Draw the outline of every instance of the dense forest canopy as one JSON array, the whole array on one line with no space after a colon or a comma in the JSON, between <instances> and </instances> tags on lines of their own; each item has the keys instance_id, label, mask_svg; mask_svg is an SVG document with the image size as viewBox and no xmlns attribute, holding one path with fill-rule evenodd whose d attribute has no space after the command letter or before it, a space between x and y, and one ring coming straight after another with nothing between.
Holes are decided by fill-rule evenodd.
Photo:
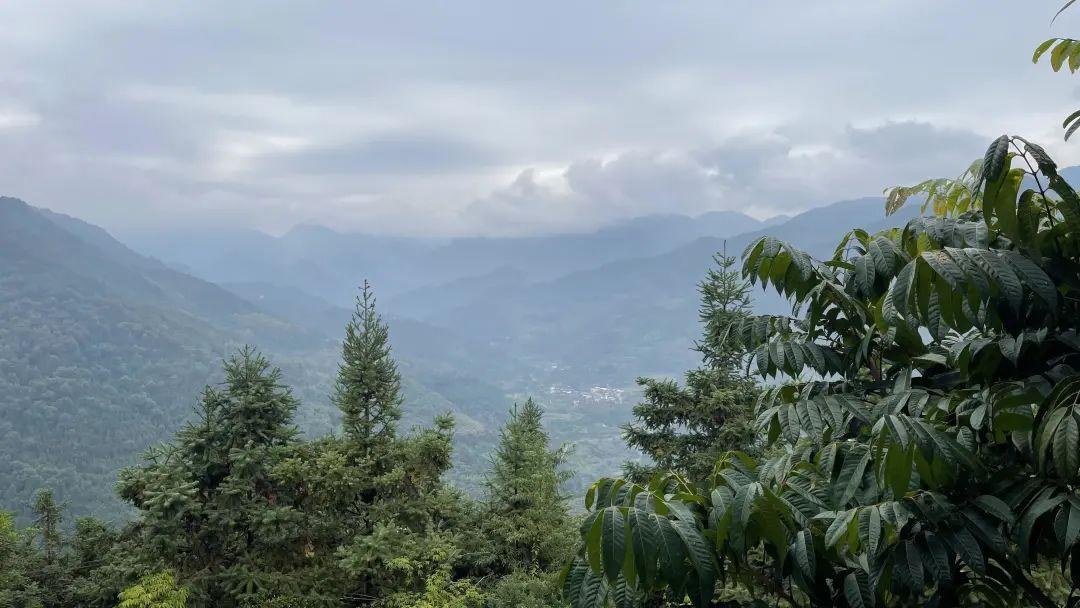
<instances>
[{"instance_id":1,"label":"dense forest canopy","mask_svg":"<svg viewBox=\"0 0 1080 608\"><path fill-rule=\"evenodd\" d=\"M242 275L229 290L134 253L91 225L0 198L0 391L1 497L24 508L0 512L0 608L343 608L558 608L970 606L1072 608L1080 601L1080 194L1043 147L1018 135L1001 135L960 176L889 188L880 202L883 219L847 230L826 247L827 230L807 236L803 217L731 239L746 247L738 260L714 240L695 240L690 250L709 248L714 266L697 268L697 314L676 306L700 331L692 368L677 379L666 373L637 378L640 397L630 420L550 398L506 399L509 385L474 387L435 361L481 361L517 378L515 387L545 387L550 361L519 361L512 337L462 342L416 320L399 324L426 339L399 342L366 280L344 322L340 343L325 334L341 313L318 297ZM529 323L502 317L465 296L441 313L475 329L486 319L544 349L593 323L619 347L630 335L671 329L618 327L640 303L620 272L635 267L637 286L668 287L683 276L666 265L687 251L682 246L654 258L622 259L617 238L604 265L581 272L570 237L557 239L568 250L550 259L533 240L519 257L576 271L528 288L502 273L457 282L439 294L488 294L508 280L540 303ZM623 311L592 302L563 324L546 326L545 306L560 300L551 283L569 289L610 288ZM377 243L417 260L475 264L473 240L445 248L386 240ZM1048 56L1053 71L1080 69L1080 41L1055 37L1036 48L1034 63ZM577 492L572 464L624 470ZM433 292L399 284L396 296L424 311ZM585 439L573 445L554 439L553 422ZM398 359L417 344L444 357ZM1079 111L1064 119L1066 141L1080 128ZM619 363L578 368L610 374L626 369ZM478 441L478 430L494 424L498 439ZM95 508L116 516L109 521L84 515ZM189 398L193 412L176 407L177 398ZM471 473L455 471L464 453ZM787 310L760 314L780 300ZM245 344L257 336L268 351ZM492 400L508 412L493 416Z\"/></svg>"}]
</instances>

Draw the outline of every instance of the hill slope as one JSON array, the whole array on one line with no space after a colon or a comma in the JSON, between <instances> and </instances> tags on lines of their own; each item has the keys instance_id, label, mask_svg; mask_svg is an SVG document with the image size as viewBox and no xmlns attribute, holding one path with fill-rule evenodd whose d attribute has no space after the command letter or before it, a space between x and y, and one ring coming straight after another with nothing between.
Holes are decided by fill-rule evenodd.
<instances>
[{"instance_id":1,"label":"hill slope","mask_svg":"<svg viewBox=\"0 0 1080 608\"><path fill-rule=\"evenodd\" d=\"M766 233L788 240L819 257L830 255L842 234L855 225L875 229L901 225L918 210L915 205L890 218L885 218L881 198L867 198L836 203L807 211L778 224L726 238L703 237L658 255L626 259L571 273L552 280L525 284L498 294L482 283L472 295L462 292L462 282L416 292L421 302L409 302L404 295L393 303L405 311L427 308L428 312L419 318L432 324L455 328L477 339L500 345L508 352L541 365L556 366L559 379L573 385L618 384L643 374L677 374L695 364L696 355L689 349L700 330L697 324L698 284L718 251L738 256L749 243ZM755 293L755 308L762 312L784 312L783 303L771 294Z\"/></svg>"},{"instance_id":2,"label":"hill slope","mask_svg":"<svg viewBox=\"0 0 1080 608\"><path fill-rule=\"evenodd\" d=\"M36 488L54 487L60 498L71 502L74 512L116 516L122 512L110 489L120 467L133 463L141 451L172 434L190 415L201 387L217 379L220 359L242 344L253 343L266 350L304 402L297 421L308 432L323 433L333 429L337 414L326 402L338 355L336 336L349 316L347 310L326 306L321 327L306 328L290 319L281 302L252 303L248 297L185 274L133 252L99 228L72 218L32 207L17 199L0 198L0 385L0 508L26 509ZM435 413L449 409L456 411L462 435L491 433L508 405L503 388L471 378L454 361L495 360L511 366L511 361L461 342L449 332L414 321L395 323L395 346L401 353L409 423L427 420ZM472 466L487 462L479 448L459 454ZM439 344L433 355L420 356L420 343ZM291 311L297 319L312 311L300 309Z\"/></svg>"}]
</instances>

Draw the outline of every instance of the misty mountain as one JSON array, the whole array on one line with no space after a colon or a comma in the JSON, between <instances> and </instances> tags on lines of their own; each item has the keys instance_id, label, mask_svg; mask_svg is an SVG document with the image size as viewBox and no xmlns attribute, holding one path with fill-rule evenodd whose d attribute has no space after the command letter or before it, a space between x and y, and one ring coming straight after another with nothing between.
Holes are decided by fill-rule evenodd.
<instances>
[{"instance_id":1,"label":"misty mountain","mask_svg":"<svg viewBox=\"0 0 1080 608\"><path fill-rule=\"evenodd\" d=\"M173 271L137 257L71 218L41 213L16 199L0 199L0 344L0 492L6 507L24 507L37 487L52 486L77 499L84 510L108 509L116 504L109 489L117 468L130 463L148 444L161 439L187 417L199 387L211 379L216 362L230 346L230 339L190 311L213 309L215 318L240 318L257 313L252 305L213 285L179 279ZM168 306L170 298L184 306Z\"/></svg>"},{"instance_id":2,"label":"misty mountain","mask_svg":"<svg viewBox=\"0 0 1080 608\"><path fill-rule=\"evenodd\" d=\"M657 215L632 219L592 233L510 238L467 238L445 241L347 234L313 226L301 226L280 237L244 235L239 244L256 247L242 256L225 247L215 251L212 236L188 245L191 255L159 238L157 250L175 256L168 261L193 268L210 263L202 277L247 276L244 282L224 283L243 297L297 324L333 336L362 279L370 277L387 311L407 334L406 319L424 323L428 332L437 327L471 343L471 355L454 359L477 378L494 378L497 364L513 359L514 380L499 374L510 391L565 384L579 390L595 386L628 386L639 374L673 375L696 363L691 343L698 333L696 287L715 254L724 251L737 257L748 243L766 232L799 245L818 256L826 256L848 226L882 227L901 224L918 210L913 204L894 217L885 219L881 198L865 198L818 207L797 215L761 222L739 213L715 212L696 217ZM758 310L781 313L782 302L770 293L756 294ZM493 357L482 352L499 351Z\"/></svg>"},{"instance_id":3,"label":"misty mountain","mask_svg":"<svg viewBox=\"0 0 1080 608\"><path fill-rule=\"evenodd\" d=\"M551 280L565 274L622 259L657 254L704 236L729 236L766 225L741 213L713 212L697 217L674 215L648 216L625 221L591 233L527 237L434 239L378 236L338 232L325 227L302 225L277 238L249 230L233 233L132 235L129 241L139 250L204 279L218 283L265 283L294 287L332 302L347 302L364 279L370 280L384 300L414 290L511 271L523 281Z\"/></svg>"},{"instance_id":4,"label":"misty mountain","mask_svg":"<svg viewBox=\"0 0 1080 608\"><path fill-rule=\"evenodd\" d=\"M145 447L165 439L193 414L192 407L203 385L216 381L221 359L245 343L260 346L284 371L284 380L293 386L304 404L296 419L309 432L324 433L332 428L337 414L326 402L339 353L337 338L348 318L348 309L330 306L295 291L274 299L254 297L250 287L243 294L185 274L132 251L98 227L9 198L0 199L0 343L0 508L24 508L37 488L52 487L72 503L75 512L115 516L119 505L110 490L118 469L132 463ZM512 374L512 358L483 353L482 347L465 346L450 332L414 321L396 323L395 348L399 350L407 403L406 424L428 421L434 414L453 409L462 435L491 432L509 405L503 388L466 374L467 362L477 361L498 373ZM470 466L482 466L487 452L462 450L461 458L471 458ZM419 346L426 338L439 346L427 353ZM322 308L322 325L305 323Z\"/></svg>"},{"instance_id":5,"label":"misty mountain","mask_svg":"<svg viewBox=\"0 0 1080 608\"><path fill-rule=\"evenodd\" d=\"M891 218L884 218L882 198L863 198L812 209L772 226L724 238L702 237L658 255L629 258L567 274L553 280L530 283L504 290L483 281L453 283L401 296L393 301L395 309L406 313L426 308L423 320L436 325L455 328L474 337L490 341L525 359L556 366L560 380L569 383L619 383L641 374L672 375L696 364L696 354L689 349L698 333L696 287L718 251L738 257L748 244L767 233L798 245L817 257L828 256L848 227L863 226L876 230L905 223L918 210L914 204ZM762 312L785 312L783 301L771 293L757 292L755 308ZM477 286L472 298L462 288L472 285Z\"/></svg>"},{"instance_id":6,"label":"misty mountain","mask_svg":"<svg viewBox=\"0 0 1080 608\"><path fill-rule=\"evenodd\" d=\"M627 456L618 431L637 395L632 381L640 375L677 375L698 362L690 346L698 335L696 287L717 251L735 255L765 231L791 241L820 256L827 255L846 227L900 225L914 210L884 219L880 198L841 202L767 224L738 214L718 213L699 217L649 216L591 233L520 238L406 239L349 235L318 227L301 227L278 238L254 232L156 240L152 249L163 261L137 253L96 226L11 199L0 199L0 349L0 492L9 506L23 506L38 486L61 488L79 512L117 513L108 482L147 445L162 439L187 418L200 388L217 377L219 359L243 343L253 343L269 353L303 402L297 421L313 434L333 430L337 416L327 399L338 359L338 342L359 283L368 275L391 284L388 295L376 284L404 381L407 426L449 409L458 419L455 480L466 488L478 487L488 454L511 401L533 395L545 405L553 439L572 442L584 437L571 464L584 480L615 471ZM766 294L755 303L760 310L775 310L779 302Z\"/></svg>"}]
</instances>

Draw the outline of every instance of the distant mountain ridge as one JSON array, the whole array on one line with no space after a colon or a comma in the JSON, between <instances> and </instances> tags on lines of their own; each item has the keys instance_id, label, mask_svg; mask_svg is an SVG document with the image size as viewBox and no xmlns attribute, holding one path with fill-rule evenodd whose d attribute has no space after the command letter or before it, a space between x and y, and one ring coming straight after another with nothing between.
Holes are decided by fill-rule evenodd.
<instances>
[{"instance_id":1,"label":"distant mountain ridge","mask_svg":"<svg viewBox=\"0 0 1080 608\"><path fill-rule=\"evenodd\" d=\"M690 346L698 332L696 285L719 251L738 256L749 242L766 232L790 241L821 257L829 253L842 234L852 226L879 227L900 225L918 211L913 204L892 218L885 218L882 198L869 197L820 206L796 215L762 222L740 213L721 211L698 216L654 215L627 220L591 233L510 238L414 239L343 234L318 226L301 226L279 238L259 237L261 248L242 256L198 244L203 259L216 259L206 277L252 274L249 281L294 290L298 301L311 295L339 307L347 306L359 282L370 278L390 315L445 328L500 349L536 368L537 382L567 382L580 387L596 383L626 384L639 374L674 374L695 362ZM755 294L762 311L779 312L784 304L772 294ZM176 261L188 266L197 260L180 255ZM251 267L248 258L258 257L262 263Z\"/></svg>"},{"instance_id":2,"label":"distant mountain ridge","mask_svg":"<svg viewBox=\"0 0 1080 608\"><path fill-rule=\"evenodd\" d=\"M872 197L836 203L804 212L776 225L724 238L702 237L660 254L619 260L519 288L496 300L486 290L469 299L456 291L444 297L437 289L420 294L424 302L447 302L451 305L421 318L435 325L458 328L468 334L503 343L520 357L548 358L570 368L577 379L612 382L629 375L672 374L696 364L696 355L689 348L699 332L697 321L697 285L717 253L726 250L728 255L739 256L749 243L766 233L791 242L819 257L828 256L846 230L860 225L876 229L902 225L917 213L915 204L886 219L881 197ZM754 292L755 306L760 312L787 313L784 302L771 293ZM395 301L395 305L409 311L420 305Z\"/></svg>"},{"instance_id":3,"label":"distant mountain ridge","mask_svg":"<svg viewBox=\"0 0 1080 608\"><path fill-rule=\"evenodd\" d=\"M322 434L331 428L337 413L326 402L339 351L337 344L350 310L328 305L320 325L308 323L313 311L301 309L286 315L281 302L261 300L235 286L230 289L190 276L131 250L98 227L68 216L33 207L18 199L0 197L0 509L24 510L36 488L53 487L61 499L71 501L75 512L115 516L121 511L110 490L119 468L133 463L140 452L173 433L192 413L192 405L203 386L218 377L220 360L245 343L257 345L285 370L285 377L304 403L297 420L307 430ZM508 403L503 388L468 376L465 363L479 358L497 362L510 375L514 358L468 345L450 332L405 319L395 324L394 344L405 378L407 423L419 423L447 409L456 411L460 434L492 433ZM471 466L484 461L483 445L474 443L477 450L462 449ZM420 347L430 338L434 347L428 352ZM292 303L301 293L295 292L282 299Z\"/></svg>"},{"instance_id":4,"label":"distant mountain ridge","mask_svg":"<svg viewBox=\"0 0 1080 608\"><path fill-rule=\"evenodd\" d=\"M163 438L191 415L190 405L201 385L216 378L219 359L242 343L252 343L268 351L304 404L298 420L305 429L318 434L332 429L337 415L326 400L339 354L337 345L360 281L373 280L405 381L409 425L449 408L459 422L456 480L475 489L497 429L512 401L535 395L546 408L555 441L578 441L583 478L613 473L628 456L618 430L635 398L634 378L644 375L677 375L698 362L691 346L699 334L697 285L719 251L738 256L749 242L768 232L821 257L829 255L841 235L854 226L876 229L900 225L919 211L915 204L886 219L880 197L843 201L766 223L723 211L694 218L673 215L640 217L593 233L521 238L413 239L342 234L322 227L300 227L281 237L249 232L178 236L131 248L97 226L8 198L0 198L0 383L0 507L23 508L36 487L52 486L77 503L76 512L116 513L108 482L147 445ZM755 307L762 311L783 312L783 303L774 296L755 291Z\"/></svg>"},{"instance_id":5,"label":"distant mountain ridge","mask_svg":"<svg viewBox=\"0 0 1080 608\"><path fill-rule=\"evenodd\" d=\"M140 251L208 280L219 283L259 282L288 284L329 301L338 302L350 297L359 282L369 279L385 299L413 290L488 275L500 269L512 268L526 281L548 280L576 270L582 270L619 259L659 253L703 236L727 236L764 226L762 222L737 212L717 211L694 217L675 215L655 215L632 219L589 233L525 237L476 237L445 239L391 237L344 233L320 226L301 225L279 237L248 231L219 235L181 234L129 239Z\"/></svg>"}]
</instances>

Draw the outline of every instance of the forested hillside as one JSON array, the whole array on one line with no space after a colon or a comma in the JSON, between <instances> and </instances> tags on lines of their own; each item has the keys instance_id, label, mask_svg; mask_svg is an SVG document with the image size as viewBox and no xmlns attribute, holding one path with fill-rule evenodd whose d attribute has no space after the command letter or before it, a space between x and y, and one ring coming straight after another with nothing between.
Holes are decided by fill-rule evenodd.
<instances>
[{"instance_id":1,"label":"forested hillside","mask_svg":"<svg viewBox=\"0 0 1080 608\"><path fill-rule=\"evenodd\" d=\"M7 198L0 200L0 303L5 321L0 328L0 383L3 387L0 423L0 504L24 514L37 487L53 487L75 513L117 518L126 516L110 487L117 471L191 417L199 388L220 378L219 361L244 344L254 342L279 355L287 375L305 401L296 418L306 432L323 433L332 428L337 415L327 402L338 340L330 337L329 326L339 335L348 318L347 310L327 311L325 333L296 324L273 305L262 307L221 287L183 274L133 252L96 227ZM458 409L462 434L483 434L489 447L507 405L502 388L473 379L453 362L473 359L473 353L450 338L438 341L444 349L409 363L406 390L413 399L407 419L409 425L439 412ZM437 336L436 330L415 323L402 325L402 351L416 353L423 336ZM470 468L486 462L486 451L461 451Z\"/></svg>"},{"instance_id":2,"label":"forested hillside","mask_svg":"<svg viewBox=\"0 0 1080 608\"><path fill-rule=\"evenodd\" d=\"M54 487L78 502L81 510L95 510L114 503L111 485L115 472L148 445L187 417L194 392L213 377L214 363L231 346L211 325L179 309L163 307L170 285L159 283L142 274L141 270L101 255L89 244L62 230L21 201L3 198L0 203L0 307L5 322L0 325L0 381L2 393L0 488L5 506L24 511L37 487ZM254 308L206 284L212 294L233 307L218 309L225 315L254 315ZM197 293L186 292L189 301L197 299ZM149 268L169 275L167 268Z\"/></svg>"},{"instance_id":3,"label":"forested hillside","mask_svg":"<svg viewBox=\"0 0 1080 608\"><path fill-rule=\"evenodd\" d=\"M347 301L331 302L288 283L295 274L283 273L276 282L208 283L134 252L96 226L3 198L3 305L14 321L5 325L3 381L10 389L3 400L6 462L0 469L4 505L24 512L36 487L54 487L76 512L115 517L123 513L108 487L108 480L147 445L166 438L168 430L191 416L196 389L218 377L215 363L242 344L256 343L275 357L303 403L296 416L304 433L321 434L333 428L337 415L327 400L336 346L349 315ZM675 217L645 218L596 234L540 239L520 255L553 273L584 264L581 254L595 238L602 259L646 252L628 240L658 226L653 248L693 239L654 257L634 257L536 282L509 268L485 277L459 280L402 293L382 307L404 313L389 318L410 404L404 415L408 426L447 410L456 413L460 443L451 477L463 488L479 492L482 470L509 401L533 395L545 402L554 439L579 444L570 461L578 474L570 487L581 488L588 478L615 471L630 454L622 445L619 430L640 390L632 381L640 375L671 376L694 365L699 355L692 351L698 301L695 284L717 250L737 251L762 231L725 238L698 235L753 224L747 217L718 215L700 224ZM879 198L833 204L774 224L768 229L820 255L830 237L838 237L838 217L865 218L866 225L897 225L904 217L881 219ZM506 241L464 241L448 245L474 266L487 248L511 249ZM299 240L286 237L292 256L316 256L318 239ZM776 298L757 294L758 311L776 310ZM335 235L331 241L346 251L352 235ZM349 272L360 282L367 263ZM345 275L343 252L332 263ZM579 251L575 259L553 243Z\"/></svg>"},{"instance_id":4,"label":"forested hillside","mask_svg":"<svg viewBox=\"0 0 1080 608\"><path fill-rule=\"evenodd\" d=\"M0 190L27 192L28 201L0 195L0 608L1080 608L1080 167L1072 167L1080 109L1044 126L1059 72L1080 73L1080 40L1056 35L1009 63L1034 32L994 3L501 4L314 3L57 6L0 2L0 133ZM1057 0L1051 31L1080 16L1078 0Z\"/></svg>"},{"instance_id":5,"label":"forested hillside","mask_svg":"<svg viewBox=\"0 0 1080 608\"><path fill-rule=\"evenodd\" d=\"M247 346L225 360L221 379L195 394L193 415L163 444L150 446L138 462L119 473L116 489L135 517L120 528L91 518L75 518L52 490L38 489L26 511L35 527L19 528L7 514L0 518L0 601L16 606L104 606L179 605L255 607L368 605L515 608L560 605L557 571L571 559L578 521L569 509L568 460L574 446L553 444L547 428L551 418L533 398L511 406L488 449L459 432L460 415L435 414L418 427L406 428L404 413L417 405L406 392L386 322L377 311L373 293L366 283L346 321L329 397L338 418L331 433L303 438L295 426L304 403L262 354ZM740 352L720 330L748 314L748 287L727 259L701 282L703 336L698 350L706 362L697 372L718 385L745 374L738 369ZM748 413L754 389L751 381L728 417L699 412L713 421L697 440L672 450L709 451L722 425ZM473 498L448 482L454 452L463 449L485 460L473 470L480 490ZM673 421L662 414L666 403L654 404L664 423L645 416L637 430L666 435ZM262 301L273 295L262 286L233 286ZM666 450L649 440L637 446L653 457ZM310 299L305 311L323 310L324 304ZM594 441L589 458L608 447ZM37 213L20 203L22 213Z\"/></svg>"},{"instance_id":6,"label":"forested hillside","mask_svg":"<svg viewBox=\"0 0 1080 608\"><path fill-rule=\"evenodd\" d=\"M700 326L695 365L681 379L641 378L642 399L621 429L627 446L649 458L625 463L625 478L603 477L584 493L585 514L575 515L568 506L568 446L554 445L546 426L558 419L529 398L512 407L490 449L458 433L455 415L437 413L407 429L405 411L418 415L392 348L390 328L366 283L329 361L329 432L298 432L306 397L260 352L245 346L226 358L218 381L195 393L193 415L185 422L166 420L171 436L120 471L115 489L134 517L122 526L69 516L51 489L34 490L27 528L0 516L0 600L12 606L220 606L241 608L373 605L388 608L739 606L1070 606L1078 591L1080 512L1074 483L1080 471L1080 342L1077 309L1080 197L1044 149L1019 137L1003 135L962 176L889 189L877 228L848 230L831 249L814 240L806 249L771 234L751 236L740 261L719 251L700 271L696 310L687 321ZM62 359L84 344L108 344L155 359L199 354L197 340L213 340L217 328L184 310L161 307L176 290L197 311L207 294L250 327L267 322L277 340L318 341L319 337L198 279L152 281L136 264L118 266L126 250L92 248L96 230L81 238L25 204L7 200L7 224L20 227L2 251L20 272L3 275L14 300L50 313L17 326L8 342L23 347L54 326L55 346L31 351L30 366L5 358L4 372L51 397L14 413L16 422L54 441L51 450L23 443L42 471L89 422L83 409L115 403L82 395L96 378L57 395L69 372ZM327 308L324 301L256 283L231 288L296 319ZM475 472L480 492L471 497L450 481L455 449L490 462ZM134 390L152 370L175 380L177 373L152 366L125 367L108 349L86 353L138 378L122 387ZM770 289L791 304L791 314L754 314L753 286ZM480 356L488 346L472 343L446 358ZM147 291L145 309L117 304ZM114 288L108 281L123 270L134 275ZM153 333L137 324L154 323L170 332ZM82 316L114 314L98 325ZM52 303L75 306L67 318ZM465 426L489 422L464 415ZM80 459L98 449L86 441Z\"/></svg>"}]
</instances>

